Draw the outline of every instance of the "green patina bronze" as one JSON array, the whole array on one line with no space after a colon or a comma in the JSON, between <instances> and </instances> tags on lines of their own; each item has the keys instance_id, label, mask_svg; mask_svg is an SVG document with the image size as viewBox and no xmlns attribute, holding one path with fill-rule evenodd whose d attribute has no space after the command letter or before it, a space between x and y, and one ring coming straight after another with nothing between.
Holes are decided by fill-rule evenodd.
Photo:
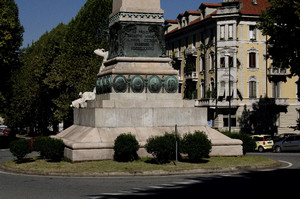
<instances>
[{"instance_id":1,"label":"green patina bronze","mask_svg":"<svg viewBox=\"0 0 300 199\"><path fill-rule=\"evenodd\" d=\"M144 86L145 82L144 79L139 75L134 76L131 80L131 88L134 93L142 93L144 91L145 85Z\"/></svg>"},{"instance_id":2,"label":"green patina bronze","mask_svg":"<svg viewBox=\"0 0 300 199\"><path fill-rule=\"evenodd\" d=\"M178 89L178 85L179 83L177 78L173 76L169 76L165 79L165 83L164 87L167 93L176 93Z\"/></svg>"},{"instance_id":3,"label":"green patina bronze","mask_svg":"<svg viewBox=\"0 0 300 199\"><path fill-rule=\"evenodd\" d=\"M165 92L170 93L176 93L178 90L178 83L179 85L178 79L174 76L169 76L165 79L160 77L156 75L154 75L148 78L143 78L142 76L138 75L135 76L131 78L130 77L126 78L126 76L122 75L117 75L113 80L111 75L106 75L108 76L103 76L98 78L96 84L96 88L97 94L100 94L111 93L113 89L115 93L121 93L129 92L138 93L146 92L155 93Z\"/></svg>"},{"instance_id":4,"label":"green patina bronze","mask_svg":"<svg viewBox=\"0 0 300 199\"><path fill-rule=\"evenodd\" d=\"M109 59L117 57L165 57L165 44L163 27L159 24L147 23L120 22L119 22L110 27L110 40Z\"/></svg>"},{"instance_id":5,"label":"green patina bronze","mask_svg":"<svg viewBox=\"0 0 300 199\"><path fill-rule=\"evenodd\" d=\"M127 89L127 81L126 77L122 75L119 75L115 77L113 83L113 87L115 91L115 92L120 93L125 93Z\"/></svg>"},{"instance_id":6,"label":"green patina bronze","mask_svg":"<svg viewBox=\"0 0 300 199\"><path fill-rule=\"evenodd\" d=\"M162 82L160 78L158 76L154 75L155 76L151 76L148 81L148 90L152 93L159 93L161 90L162 86Z\"/></svg>"}]
</instances>

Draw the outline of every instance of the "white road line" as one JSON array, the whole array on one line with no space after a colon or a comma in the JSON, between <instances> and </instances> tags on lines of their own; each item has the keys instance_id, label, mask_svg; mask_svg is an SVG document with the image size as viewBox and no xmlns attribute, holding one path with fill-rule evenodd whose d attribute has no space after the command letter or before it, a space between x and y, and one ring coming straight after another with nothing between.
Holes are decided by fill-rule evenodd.
<instances>
[{"instance_id":1,"label":"white road line","mask_svg":"<svg viewBox=\"0 0 300 199\"><path fill-rule=\"evenodd\" d=\"M294 165L291 163L286 161L278 160L279 161L283 163L289 164L288 165L288 166L281 167L279 168L284 169L292 167Z\"/></svg>"}]
</instances>

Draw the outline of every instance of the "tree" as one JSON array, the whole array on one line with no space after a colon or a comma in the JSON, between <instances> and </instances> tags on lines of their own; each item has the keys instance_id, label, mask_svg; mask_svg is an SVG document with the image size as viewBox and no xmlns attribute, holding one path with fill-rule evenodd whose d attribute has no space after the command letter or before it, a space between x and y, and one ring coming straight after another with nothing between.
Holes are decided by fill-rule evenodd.
<instances>
[{"instance_id":1,"label":"tree","mask_svg":"<svg viewBox=\"0 0 300 199\"><path fill-rule=\"evenodd\" d=\"M277 133L277 129L276 122L279 116L280 112L286 112L286 108L280 106L275 104L275 99L271 98L264 97L263 99L261 96L258 103L254 103L252 106L253 110L250 119L252 127L253 125L253 130L255 134L268 134L274 136L275 133Z\"/></svg>"},{"instance_id":2,"label":"tree","mask_svg":"<svg viewBox=\"0 0 300 199\"><path fill-rule=\"evenodd\" d=\"M248 110L246 105L244 105L244 109L241 116L238 120L238 121L240 125L240 131L243 133L247 134L251 134L252 132L251 115L251 114L250 110Z\"/></svg>"},{"instance_id":3,"label":"tree","mask_svg":"<svg viewBox=\"0 0 300 199\"><path fill-rule=\"evenodd\" d=\"M66 25L60 24L50 32L46 32L40 39L31 46L24 49L20 59L23 65L19 70L16 70L12 77L13 89L12 88L13 94L12 101L9 107L7 122L10 126L15 126L22 127L29 126L35 129L39 133L47 133L47 129L49 125L54 123L58 124L58 122L53 116L52 112L55 108L54 104L52 100L58 93L43 82L51 68L51 65L60 52L60 47L62 44Z\"/></svg>"},{"instance_id":4,"label":"tree","mask_svg":"<svg viewBox=\"0 0 300 199\"><path fill-rule=\"evenodd\" d=\"M271 63L275 67L286 68L290 68L291 74L300 76L300 36L300 3L295 0L267 0L272 4L266 11L262 11L261 20L259 27L262 30L263 34L268 36L268 51L267 56L271 58L273 62Z\"/></svg>"},{"instance_id":5,"label":"tree","mask_svg":"<svg viewBox=\"0 0 300 199\"><path fill-rule=\"evenodd\" d=\"M13 73L13 90L13 96L6 119L11 127L26 127L30 126L32 130L39 134L43 134L47 133L49 125L56 127L59 122L64 122L66 128L73 123L73 118L72 109L70 105L72 101L78 98L78 93L93 90L102 59L94 54L93 51L98 48L107 48L108 44L106 30L108 27L108 17L111 12L112 0L88 0L73 20L68 25L60 24L57 27L41 36L39 40L23 50L21 57L22 67L17 70Z\"/></svg>"},{"instance_id":6,"label":"tree","mask_svg":"<svg viewBox=\"0 0 300 199\"><path fill-rule=\"evenodd\" d=\"M14 0L0 0L0 11L1 9L0 16L0 72L1 76L0 81L0 113L4 113L4 108L8 103L9 98L10 100L11 82L10 80L13 70L19 67L19 50L23 40L22 38L24 30L20 23L18 16L18 8Z\"/></svg>"},{"instance_id":7,"label":"tree","mask_svg":"<svg viewBox=\"0 0 300 199\"><path fill-rule=\"evenodd\" d=\"M95 84L101 63L102 59L94 54L93 51L98 48L102 48L107 49L108 47L107 35L108 23L108 17L111 12L112 0L104 0L100 1L96 0L88 0L84 6L77 15L68 25L60 55L55 58L51 71L47 75L44 81L51 88L57 90L58 96L52 100L57 107L54 111L54 117L59 120L63 120L65 124L72 124L72 110L70 107L71 102L77 98L79 92L92 91L95 86Z\"/></svg>"}]
</instances>

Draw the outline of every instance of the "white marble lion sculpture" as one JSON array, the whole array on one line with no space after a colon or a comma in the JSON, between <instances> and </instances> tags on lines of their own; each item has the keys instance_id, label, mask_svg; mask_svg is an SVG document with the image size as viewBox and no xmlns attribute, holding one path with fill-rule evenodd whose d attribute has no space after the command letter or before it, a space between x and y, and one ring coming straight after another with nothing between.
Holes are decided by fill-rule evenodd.
<instances>
[{"instance_id":1,"label":"white marble lion sculpture","mask_svg":"<svg viewBox=\"0 0 300 199\"><path fill-rule=\"evenodd\" d=\"M95 88L93 92L83 92L85 93L80 92L79 94L80 98L72 102L72 103L71 107L76 108L86 108L87 106L87 101L95 100L96 96L96 90Z\"/></svg>"},{"instance_id":2,"label":"white marble lion sculpture","mask_svg":"<svg viewBox=\"0 0 300 199\"><path fill-rule=\"evenodd\" d=\"M104 67L104 62L106 62L108 57L108 51L105 51L105 49L96 49L94 52L95 54L100 56L104 58L103 59L102 64L99 70L99 73L103 71L101 70L103 70L105 66Z\"/></svg>"}]
</instances>

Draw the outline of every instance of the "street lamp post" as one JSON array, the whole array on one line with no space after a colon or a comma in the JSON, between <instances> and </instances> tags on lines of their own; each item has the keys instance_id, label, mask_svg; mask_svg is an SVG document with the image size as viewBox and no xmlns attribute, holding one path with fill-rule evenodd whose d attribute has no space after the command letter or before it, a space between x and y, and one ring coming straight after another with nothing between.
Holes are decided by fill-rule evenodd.
<instances>
[{"instance_id":1,"label":"street lamp post","mask_svg":"<svg viewBox=\"0 0 300 199\"><path fill-rule=\"evenodd\" d=\"M229 74L228 72L229 76L229 80L228 84L229 90L228 88L229 94L229 102L228 117L228 128L230 133L231 131L231 84L230 86L231 82L231 72L229 60L230 55L229 53L225 53L225 55L228 59L228 66Z\"/></svg>"}]
</instances>

